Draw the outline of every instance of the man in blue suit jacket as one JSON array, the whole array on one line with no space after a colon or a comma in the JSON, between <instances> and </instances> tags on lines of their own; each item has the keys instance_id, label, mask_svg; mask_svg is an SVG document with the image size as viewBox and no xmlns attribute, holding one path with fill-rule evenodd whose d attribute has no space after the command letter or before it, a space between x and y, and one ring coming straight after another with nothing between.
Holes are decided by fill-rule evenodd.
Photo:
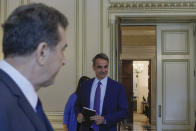
<instances>
[{"instance_id":1,"label":"man in blue suit jacket","mask_svg":"<svg viewBox=\"0 0 196 131\"><path fill-rule=\"evenodd\" d=\"M41 103L36 92L42 87L46 87L54 83L56 75L60 69L65 63L64 54L64 50L67 45L65 35L65 31L68 24L67 20L64 15L55 9L42 4L37 4L32 4L21 6L14 10L5 22L3 26L4 35L3 36L3 49L4 59L0 63L0 131L53 131L52 127L43 111Z\"/></svg>"},{"instance_id":2,"label":"man in blue suit jacket","mask_svg":"<svg viewBox=\"0 0 196 131\"><path fill-rule=\"evenodd\" d=\"M95 124L91 125L94 130L105 131L116 131L117 129L117 122L121 121L122 120L126 117L128 111L128 107L126 95L124 89L122 85L116 81L112 80L111 78L107 77L109 61L108 57L105 54L101 53L96 55L93 59L93 69L96 75L96 77L87 81L84 82L78 94L78 97L75 106L75 111L77 115L77 120L80 124L84 121L84 117L81 112L83 107L87 107L96 110L97 113L97 115L91 117L91 120L95 121ZM99 99L99 110L97 110L95 108L95 102L97 90L99 86L98 83L100 83L100 89L101 94ZM84 130L88 130L86 128L86 126Z\"/></svg>"}]
</instances>

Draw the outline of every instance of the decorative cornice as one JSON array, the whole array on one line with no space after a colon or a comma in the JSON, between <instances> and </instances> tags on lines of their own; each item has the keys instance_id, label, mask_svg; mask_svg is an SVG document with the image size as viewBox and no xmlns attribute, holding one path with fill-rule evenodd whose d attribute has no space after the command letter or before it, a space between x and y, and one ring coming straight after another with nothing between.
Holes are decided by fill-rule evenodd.
<instances>
[{"instance_id":1,"label":"decorative cornice","mask_svg":"<svg viewBox=\"0 0 196 131\"><path fill-rule=\"evenodd\" d=\"M120 2L111 2L110 0L109 10L117 10L121 9L120 10L124 9L128 10L126 9L196 9L196 2L191 1L189 2L182 2L184 1L178 2L168 2L158 1L160 2L156 1L157 2L153 1L138 1L130 2L132 1Z\"/></svg>"}]
</instances>

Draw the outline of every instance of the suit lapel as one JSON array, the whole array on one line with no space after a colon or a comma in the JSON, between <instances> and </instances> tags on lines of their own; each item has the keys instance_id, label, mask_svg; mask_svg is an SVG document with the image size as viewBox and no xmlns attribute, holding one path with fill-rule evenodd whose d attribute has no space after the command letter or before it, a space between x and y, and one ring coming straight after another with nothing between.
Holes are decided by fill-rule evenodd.
<instances>
[{"instance_id":1,"label":"suit lapel","mask_svg":"<svg viewBox=\"0 0 196 131\"><path fill-rule=\"evenodd\" d=\"M27 100L17 85L5 72L0 69L0 78L7 86L10 90L12 94L16 97L17 100L18 98L18 103L21 108L32 123L36 129L36 130L40 130L45 131L44 129L45 129L44 125L41 124L41 122L35 112L32 107Z\"/></svg>"},{"instance_id":2,"label":"suit lapel","mask_svg":"<svg viewBox=\"0 0 196 131\"><path fill-rule=\"evenodd\" d=\"M42 123L33 109L26 99L27 98L21 97L19 97L18 100L18 104L19 104L21 108L24 112L26 115L30 120L34 126L37 130L44 130L45 128L46 127L42 124L40 123Z\"/></svg>"},{"instance_id":3,"label":"suit lapel","mask_svg":"<svg viewBox=\"0 0 196 131\"><path fill-rule=\"evenodd\" d=\"M104 98L103 102L102 113L103 115L105 108L108 104L108 102L107 102L109 98L109 96L112 92L112 87L113 89L112 84L112 80L108 77L106 89Z\"/></svg>"}]
</instances>

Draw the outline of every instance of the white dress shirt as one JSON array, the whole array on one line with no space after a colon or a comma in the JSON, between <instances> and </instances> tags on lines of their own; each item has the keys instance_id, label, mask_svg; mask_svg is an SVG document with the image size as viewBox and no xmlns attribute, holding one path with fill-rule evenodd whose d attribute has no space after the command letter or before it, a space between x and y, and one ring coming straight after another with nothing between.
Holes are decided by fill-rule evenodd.
<instances>
[{"instance_id":1,"label":"white dress shirt","mask_svg":"<svg viewBox=\"0 0 196 131\"><path fill-rule=\"evenodd\" d=\"M11 65L4 60L3 59L0 63L0 69L7 73L17 85L24 95L34 110L35 111L36 111L36 107L38 99L38 96L33 86L29 80L28 80L18 71Z\"/></svg>"},{"instance_id":2,"label":"white dress shirt","mask_svg":"<svg viewBox=\"0 0 196 131\"><path fill-rule=\"evenodd\" d=\"M105 78L101 80L101 81L96 78L94 79L91 90L90 99L90 109L93 109L94 105L94 101L96 89L98 85L99 80L101 83L100 87L101 85L101 91L100 106L100 114L97 115L101 115L102 113L103 104L104 100L105 94L107 83L108 77L105 77Z\"/></svg>"}]
</instances>

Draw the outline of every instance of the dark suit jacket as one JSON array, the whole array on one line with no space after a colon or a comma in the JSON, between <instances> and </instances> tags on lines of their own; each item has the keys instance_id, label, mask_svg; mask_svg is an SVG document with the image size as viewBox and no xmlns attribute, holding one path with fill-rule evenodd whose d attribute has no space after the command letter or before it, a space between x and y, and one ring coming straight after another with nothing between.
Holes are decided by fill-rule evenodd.
<instances>
[{"instance_id":1,"label":"dark suit jacket","mask_svg":"<svg viewBox=\"0 0 196 131\"><path fill-rule=\"evenodd\" d=\"M46 127L44 126L35 112L32 107L29 103L16 84L4 71L0 70L0 131L47 131Z\"/></svg>"},{"instance_id":2,"label":"dark suit jacket","mask_svg":"<svg viewBox=\"0 0 196 131\"><path fill-rule=\"evenodd\" d=\"M103 124L99 126L99 131L116 131L117 129L117 123L125 118L128 112L128 107L126 95L124 89L124 87L119 83L109 78L108 78L105 95L103 105L102 111L102 115L106 121L106 124ZM82 107L84 106L86 107L90 107L90 95L92 86L94 79L94 78L84 82L82 87L79 91L75 106L75 111L76 115L82 111Z\"/></svg>"}]
</instances>

